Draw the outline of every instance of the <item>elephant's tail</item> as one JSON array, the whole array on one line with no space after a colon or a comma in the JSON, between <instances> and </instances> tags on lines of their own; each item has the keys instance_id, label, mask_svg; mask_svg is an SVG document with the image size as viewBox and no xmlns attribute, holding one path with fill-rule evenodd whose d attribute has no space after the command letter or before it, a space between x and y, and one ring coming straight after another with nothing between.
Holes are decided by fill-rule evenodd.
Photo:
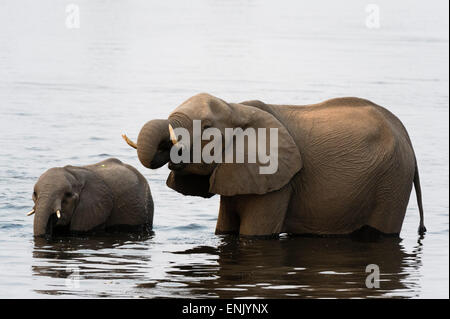
<instances>
[{"instance_id":1,"label":"elephant's tail","mask_svg":"<svg viewBox=\"0 0 450 319\"><path fill-rule=\"evenodd\" d=\"M417 163L417 161L415 165L414 184L416 194L419 211L420 217L420 225L418 231L420 235L422 235L426 232L426 228L424 224L424 216L422 200L422 194L421 190L419 172L418 168Z\"/></svg>"}]
</instances>

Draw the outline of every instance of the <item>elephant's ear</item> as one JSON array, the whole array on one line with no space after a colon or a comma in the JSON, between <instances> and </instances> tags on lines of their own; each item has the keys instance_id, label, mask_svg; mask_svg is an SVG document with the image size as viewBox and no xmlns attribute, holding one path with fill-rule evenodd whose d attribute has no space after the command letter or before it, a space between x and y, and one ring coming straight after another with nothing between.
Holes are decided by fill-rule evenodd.
<instances>
[{"instance_id":1,"label":"elephant's ear","mask_svg":"<svg viewBox=\"0 0 450 319\"><path fill-rule=\"evenodd\" d=\"M180 193L184 195L198 196L206 198L210 198L216 194L209 192L210 185L209 184L209 176L203 175L196 175L192 174L184 175L171 171L168 177L166 182L167 186Z\"/></svg>"},{"instance_id":2,"label":"elephant's ear","mask_svg":"<svg viewBox=\"0 0 450 319\"><path fill-rule=\"evenodd\" d=\"M104 224L112 213L114 203L114 199L112 191L98 175L88 169L73 167L65 167L79 182L81 186L81 190L79 194L79 201L71 220L70 229L73 231L78 231L83 232L91 230Z\"/></svg>"},{"instance_id":3,"label":"elephant's ear","mask_svg":"<svg viewBox=\"0 0 450 319\"><path fill-rule=\"evenodd\" d=\"M303 164L301 156L298 148L292 137L286 128L275 116L259 107L255 107L242 104L230 104L233 116L232 121L234 127L240 127L244 130L247 128L253 128L257 134L259 128L265 128L266 138L266 154L274 153L274 145L270 145L270 134L272 134L270 128L275 128L278 136L278 154L271 159L277 166L271 171L263 173L261 168L269 166L258 161L258 149L256 153L256 163L248 163L248 143L246 143L244 163L222 163L217 166L210 178L210 192L227 196L232 196L242 194L263 194L277 190L281 188L288 183L295 174L302 168Z\"/></svg>"}]
</instances>

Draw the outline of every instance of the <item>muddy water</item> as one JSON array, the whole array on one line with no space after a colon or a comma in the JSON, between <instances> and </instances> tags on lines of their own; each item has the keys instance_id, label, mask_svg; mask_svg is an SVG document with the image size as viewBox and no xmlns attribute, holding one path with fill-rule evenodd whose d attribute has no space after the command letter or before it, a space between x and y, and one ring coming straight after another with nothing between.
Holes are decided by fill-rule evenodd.
<instances>
[{"instance_id":1,"label":"muddy water","mask_svg":"<svg viewBox=\"0 0 450 319\"><path fill-rule=\"evenodd\" d=\"M332 1L322 1L315 4L301 4L296 1L279 2L241 1L171 1L167 3L148 1L76 1L80 10L80 29L66 28L65 3L60 1L6 1L0 3L0 262L0 297L293 297L448 297L449 207L448 144L448 3L444 1L425 2L421 1L379 1L381 28L367 29L365 4L355 0L342 6ZM413 191L400 238L373 243L356 242L343 238L292 238L284 236L276 240L242 240L232 237L214 235L219 198L204 199L183 196L165 187L167 168L152 171L140 166L135 153L119 138L122 131L135 138L146 120L166 117L180 102L199 92L208 92L229 101L257 99L272 103L312 103L336 96L362 96L388 108L402 119L411 136L419 162L428 232L423 240L417 236L418 212ZM149 180L155 202L154 235L59 239L54 241L34 240L32 236L32 219L24 216L31 206L32 187L42 172L53 166L89 164L110 157L116 157L137 167ZM381 274L380 288L368 289L365 284L368 264L378 264Z\"/></svg>"}]
</instances>

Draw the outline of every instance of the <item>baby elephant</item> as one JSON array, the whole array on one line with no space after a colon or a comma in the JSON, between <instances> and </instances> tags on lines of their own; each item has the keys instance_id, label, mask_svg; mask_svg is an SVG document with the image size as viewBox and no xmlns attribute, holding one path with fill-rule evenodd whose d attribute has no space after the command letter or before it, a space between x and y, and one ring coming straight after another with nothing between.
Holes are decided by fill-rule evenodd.
<instances>
[{"instance_id":1,"label":"baby elephant","mask_svg":"<svg viewBox=\"0 0 450 319\"><path fill-rule=\"evenodd\" d=\"M152 226L154 206L150 189L146 179L133 167L113 158L95 164L81 167L70 166L51 168L42 175L34 187L33 197L34 205L33 209L28 215L35 214L34 223L34 235L38 236L62 234L73 234L107 230L124 230L128 231L151 230Z\"/></svg>"}]
</instances>

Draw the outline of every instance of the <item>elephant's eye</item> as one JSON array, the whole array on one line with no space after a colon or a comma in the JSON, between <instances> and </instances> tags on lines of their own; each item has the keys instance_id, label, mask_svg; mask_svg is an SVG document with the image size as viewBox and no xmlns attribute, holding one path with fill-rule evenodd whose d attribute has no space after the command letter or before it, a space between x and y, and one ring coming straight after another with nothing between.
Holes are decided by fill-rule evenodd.
<instances>
[{"instance_id":1,"label":"elephant's eye","mask_svg":"<svg viewBox=\"0 0 450 319\"><path fill-rule=\"evenodd\" d=\"M32 197L34 199L38 198L37 197L37 193L35 192L33 192Z\"/></svg>"},{"instance_id":2,"label":"elephant's eye","mask_svg":"<svg viewBox=\"0 0 450 319\"><path fill-rule=\"evenodd\" d=\"M68 198L68 197L72 197L73 195L73 193L71 192L66 192L64 196Z\"/></svg>"}]
</instances>

